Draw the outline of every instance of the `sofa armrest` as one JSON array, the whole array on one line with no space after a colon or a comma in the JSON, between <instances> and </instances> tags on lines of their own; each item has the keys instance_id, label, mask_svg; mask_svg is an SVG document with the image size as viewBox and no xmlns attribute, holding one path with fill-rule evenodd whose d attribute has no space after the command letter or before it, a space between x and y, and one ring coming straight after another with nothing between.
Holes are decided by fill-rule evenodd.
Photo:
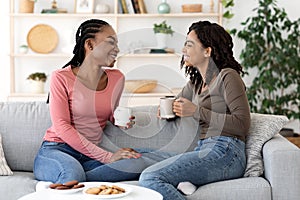
<instances>
[{"instance_id":1,"label":"sofa armrest","mask_svg":"<svg viewBox=\"0 0 300 200\"><path fill-rule=\"evenodd\" d=\"M299 199L300 195L300 149L286 139L282 135L277 134L270 140L264 145L263 150L264 172L265 177L269 182L272 188L272 200L294 200Z\"/></svg>"}]
</instances>

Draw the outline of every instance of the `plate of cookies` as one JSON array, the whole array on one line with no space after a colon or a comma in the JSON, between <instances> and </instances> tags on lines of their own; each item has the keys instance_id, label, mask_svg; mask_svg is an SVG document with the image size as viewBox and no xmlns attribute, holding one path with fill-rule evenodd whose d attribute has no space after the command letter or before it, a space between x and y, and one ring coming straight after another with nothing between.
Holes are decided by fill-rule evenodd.
<instances>
[{"instance_id":1,"label":"plate of cookies","mask_svg":"<svg viewBox=\"0 0 300 200\"><path fill-rule=\"evenodd\" d=\"M77 180L73 180L65 183L56 183L50 184L48 190L52 192L63 194L68 194L78 192L83 190L85 186L83 183L79 183Z\"/></svg>"},{"instance_id":2,"label":"plate of cookies","mask_svg":"<svg viewBox=\"0 0 300 200\"><path fill-rule=\"evenodd\" d=\"M94 183L94 185L92 185L85 187L86 188L82 191L85 196L90 198L91 199L108 199L119 198L127 195L131 193L132 189L130 186L124 184L114 183L109 183L105 182L103 183Z\"/></svg>"}]
</instances>

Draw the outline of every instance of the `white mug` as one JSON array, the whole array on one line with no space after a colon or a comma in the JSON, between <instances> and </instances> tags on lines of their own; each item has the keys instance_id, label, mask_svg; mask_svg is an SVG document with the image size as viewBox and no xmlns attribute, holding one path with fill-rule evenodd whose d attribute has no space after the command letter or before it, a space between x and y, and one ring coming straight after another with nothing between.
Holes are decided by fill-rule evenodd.
<instances>
[{"instance_id":1,"label":"white mug","mask_svg":"<svg viewBox=\"0 0 300 200\"><path fill-rule=\"evenodd\" d=\"M127 107L122 107L120 106L116 108L114 112L115 125L122 126L127 126L127 123L131 122L130 121L130 117L132 116L132 112L131 108Z\"/></svg>"},{"instance_id":2,"label":"white mug","mask_svg":"<svg viewBox=\"0 0 300 200\"><path fill-rule=\"evenodd\" d=\"M175 100L175 97L171 96L169 97L164 97L160 98L160 117L163 118L168 119L173 118L175 117L175 113L173 111L173 104Z\"/></svg>"}]
</instances>

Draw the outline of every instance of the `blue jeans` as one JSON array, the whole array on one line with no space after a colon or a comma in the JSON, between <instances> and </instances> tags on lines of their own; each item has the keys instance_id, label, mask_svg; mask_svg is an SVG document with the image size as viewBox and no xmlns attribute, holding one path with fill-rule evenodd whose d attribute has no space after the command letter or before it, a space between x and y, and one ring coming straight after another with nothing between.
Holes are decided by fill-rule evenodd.
<instances>
[{"instance_id":1,"label":"blue jeans","mask_svg":"<svg viewBox=\"0 0 300 200\"><path fill-rule=\"evenodd\" d=\"M151 166L144 170L141 175L139 181L142 186L155 190L162 194L165 200L184 200L185 198L177 189L177 185L181 182L188 181L198 186L218 181L237 178L241 177L244 173L246 163L245 148L245 144L238 139L230 137L220 136L213 137L198 141L198 144L194 151L181 154L174 156Z\"/></svg>"},{"instance_id":2,"label":"blue jeans","mask_svg":"<svg viewBox=\"0 0 300 200\"><path fill-rule=\"evenodd\" d=\"M145 168L169 157L175 155L173 154L153 151L149 149L135 149L142 154L142 157L138 159L124 159L108 164L104 164L98 161L92 159L78 152L65 143L50 142L44 141L39 150L34 162L34 174L37 180L50 181L54 183L64 183L71 180L86 181L108 181L112 182L130 180L138 180L141 173Z\"/></svg>"}]
</instances>

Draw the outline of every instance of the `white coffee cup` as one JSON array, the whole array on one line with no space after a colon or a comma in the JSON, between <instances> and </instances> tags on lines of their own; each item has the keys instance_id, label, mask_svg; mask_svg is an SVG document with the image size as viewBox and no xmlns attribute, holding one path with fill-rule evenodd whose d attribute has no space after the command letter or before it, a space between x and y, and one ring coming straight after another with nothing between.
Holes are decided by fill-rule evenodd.
<instances>
[{"instance_id":1,"label":"white coffee cup","mask_svg":"<svg viewBox=\"0 0 300 200\"><path fill-rule=\"evenodd\" d=\"M160 98L160 117L163 118L168 119L173 118L175 117L175 113L173 111L173 104L175 100L175 97L164 97Z\"/></svg>"},{"instance_id":2,"label":"white coffee cup","mask_svg":"<svg viewBox=\"0 0 300 200\"><path fill-rule=\"evenodd\" d=\"M130 117L132 116L132 112L131 108L127 107L122 107L120 106L116 108L114 112L115 125L122 126L127 126L127 125L130 121Z\"/></svg>"}]
</instances>

